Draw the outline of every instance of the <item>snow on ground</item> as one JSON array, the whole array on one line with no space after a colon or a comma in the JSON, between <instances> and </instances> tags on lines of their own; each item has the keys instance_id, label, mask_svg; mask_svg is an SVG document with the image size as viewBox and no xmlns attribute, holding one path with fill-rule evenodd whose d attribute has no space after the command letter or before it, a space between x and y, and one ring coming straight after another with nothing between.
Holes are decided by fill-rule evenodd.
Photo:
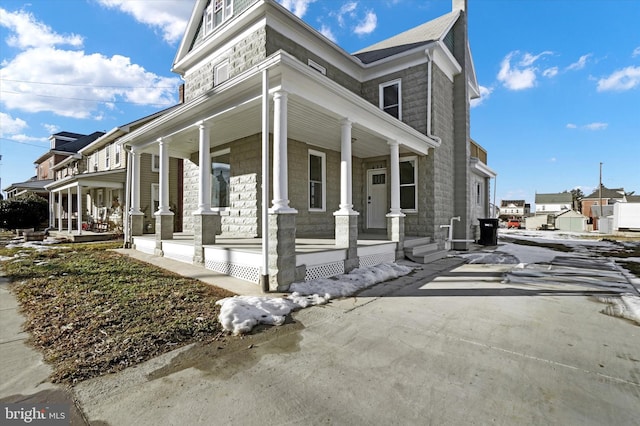
<instances>
[{"instance_id":1,"label":"snow on ground","mask_svg":"<svg viewBox=\"0 0 640 426\"><path fill-rule=\"evenodd\" d=\"M276 325L283 324L287 315L294 310L327 303L331 298L346 297L372 285L409 274L414 268L393 263L385 263L379 265L355 269L349 273L330 278L320 278L304 282L297 282L290 285L291 294L281 298L250 296L236 296L229 298L222 299L216 303L221 306L219 321L225 330L230 331L235 335L248 333L255 326L259 324Z\"/></svg>"},{"instance_id":2,"label":"snow on ground","mask_svg":"<svg viewBox=\"0 0 640 426\"><path fill-rule=\"evenodd\" d=\"M616 297L599 298L600 301L608 304L601 312L605 314L630 320L640 325L640 297L629 293L621 294L620 298Z\"/></svg>"}]
</instances>

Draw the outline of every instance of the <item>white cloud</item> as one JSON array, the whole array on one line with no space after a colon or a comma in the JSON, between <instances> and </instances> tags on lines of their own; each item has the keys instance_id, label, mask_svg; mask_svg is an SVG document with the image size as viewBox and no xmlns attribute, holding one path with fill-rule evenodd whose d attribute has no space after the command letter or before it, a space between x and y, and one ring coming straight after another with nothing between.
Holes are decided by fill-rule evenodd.
<instances>
[{"instance_id":1,"label":"white cloud","mask_svg":"<svg viewBox=\"0 0 640 426\"><path fill-rule=\"evenodd\" d=\"M344 18L345 15L349 15L351 17L355 17L355 11L357 7L358 3L356 2L348 2L343 4L337 13L335 13L337 19L340 26L342 27L345 25Z\"/></svg>"},{"instance_id":2,"label":"white cloud","mask_svg":"<svg viewBox=\"0 0 640 426\"><path fill-rule=\"evenodd\" d=\"M557 75L559 71L558 68L559 67L550 67L552 68L548 68L543 71L542 74L544 77L551 78Z\"/></svg>"},{"instance_id":3,"label":"white cloud","mask_svg":"<svg viewBox=\"0 0 640 426\"><path fill-rule=\"evenodd\" d=\"M470 106L473 108L478 106L482 104L484 101L488 99L493 91L493 88L489 88L481 85L479 87L480 94L480 98L470 100Z\"/></svg>"},{"instance_id":4,"label":"white cloud","mask_svg":"<svg viewBox=\"0 0 640 426\"><path fill-rule=\"evenodd\" d=\"M543 56L552 54L553 52L549 51L545 51L537 55L533 55L529 53L525 53L519 63L520 66L524 67L528 67L532 65L539 59Z\"/></svg>"},{"instance_id":5,"label":"white cloud","mask_svg":"<svg viewBox=\"0 0 640 426\"><path fill-rule=\"evenodd\" d=\"M68 45L76 47L82 46L84 40L81 36L73 34L69 35L61 35L56 33L48 26L41 22L38 22L32 14L25 11L10 12L0 7L0 25L10 30L12 34L7 37L6 41L9 46L21 49L36 47L63 45Z\"/></svg>"},{"instance_id":6,"label":"white cloud","mask_svg":"<svg viewBox=\"0 0 640 426\"><path fill-rule=\"evenodd\" d=\"M193 2L181 0L148 1L130 0L98 0L99 3L108 8L115 8L134 17L136 21L160 30L165 41L172 44L178 41L182 38L193 8ZM305 3L301 0L298 0L299 3Z\"/></svg>"},{"instance_id":7,"label":"white cloud","mask_svg":"<svg viewBox=\"0 0 640 426\"><path fill-rule=\"evenodd\" d=\"M337 40L337 39L330 27L324 24L321 26L320 33L323 35L336 44Z\"/></svg>"},{"instance_id":8,"label":"white cloud","mask_svg":"<svg viewBox=\"0 0 640 426\"><path fill-rule=\"evenodd\" d=\"M549 162L553 163L557 162L557 158L555 157L551 157L549 160Z\"/></svg>"},{"instance_id":9,"label":"white cloud","mask_svg":"<svg viewBox=\"0 0 640 426\"><path fill-rule=\"evenodd\" d=\"M376 29L377 25L377 15L372 11L368 11L365 17L354 29L355 34L360 35L366 35L372 33Z\"/></svg>"},{"instance_id":10,"label":"white cloud","mask_svg":"<svg viewBox=\"0 0 640 426\"><path fill-rule=\"evenodd\" d=\"M508 54L501 63L501 67L497 77L500 82L507 88L511 90L521 90L530 88L535 86L536 78L536 69L533 67L518 68L518 66L512 66L511 62L514 56L518 55L520 53L515 51ZM532 58L528 57L526 63Z\"/></svg>"},{"instance_id":11,"label":"white cloud","mask_svg":"<svg viewBox=\"0 0 640 426\"><path fill-rule=\"evenodd\" d=\"M104 105L113 109L118 102L127 102L158 106L168 106L174 103L179 79L160 77L131 62L129 58L118 55L109 57L99 54L86 54L82 51L61 50L52 47L31 48L19 54L0 69L0 75L3 80L3 95L1 101L7 108L25 111L30 113L47 111L62 116L78 118L99 118L102 114L98 112ZM30 83L32 82L46 82L47 84Z\"/></svg>"},{"instance_id":12,"label":"white cloud","mask_svg":"<svg viewBox=\"0 0 640 426\"><path fill-rule=\"evenodd\" d=\"M577 61L569 65L566 69L569 70L579 70L584 68L586 64L588 59L592 56L591 54L587 54L582 56Z\"/></svg>"},{"instance_id":13,"label":"white cloud","mask_svg":"<svg viewBox=\"0 0 640 426\"><path fill-rule=\"evenodd\" d=\"M41 125L47 130L48 134L54 134L60 131L60 127L58 125L54 124L45 124Z\"/></svg>"},{"instance_id":14,"label":"white cloud","mask_svg":"<svg viewBox=\"0 0 640 426\"><path fill-rule=\"evenodd\" d=\"M598 122L595 122L587 124L581 126L575 125L577 124L570 123L566 125L566 128L571 129L576 129L578 128L591 131L604 130L608 127L608 123Z\"/></svg>"},{"instance_id":15,"label":"white cloud","mask_svg":"<svg viewBox=\"0 0 640 426\"><path fill-rule=\"evenodd\" d=\"M640 66L634 67L635 66L630 66L617 71L616 71L609 76L599 80L597 84L597 89L599 92L606 91L623 91L630 90L636 87L640 86Z\"/></svg>"},{"instance_id":16,"label":"white cloud","mask_svg":"<svg viewBox=\"0 0 640 426\"><path fill-rule=\"evenodd\" d=\"M305 15L310 4L315 2L317 0L279 0L281 5L290 11L294 14L299 18L301 18Z\"/></svg>"},{"instance_id":17,"label":"white cloud","mask_svg":"<svg viewBox=\"0 0 640 426\"><path fill-rule=\"evenodd\" d=\"M23 120L19 118L14 118L10 115L0 111L0 137L5 137L16 134L22 131L28 127L27 123Z\"/></svg>"},{"instance_id":18,"label":"white cloud","mask_svg":"<svg viewBox=\"0 0 640 426\"><path fill-rule=\"evenodd\" d=\"M583 126L584 129L596 131L599 130L604 130L608 127L608 123L596 122L592 123L590 123Z\"/></svg>"},{"instance_id":19,"label":"white cloud","mask_svg":"<svg viewBox=\"0 0 640 426\"><path fill-rule=\"evenodd\" d=\"M114 109L118 102L136 103L145 105L166 106L174 104L179 82L177 78L160 77L131 62L129 58L118 55L107 57L98 53L88 54L81 50L65 49L57 45L71 45L73 49L81 44L82 39L75 36L61 36L30 14L23 12L10 13L0 8L2 26L9 29L8 41L23 49L12 58L4 58L0 70L3 92L0 101L6 108L30 112L48 112L67 117L99 119L104 116L104 108ZM37 38L28 33L41 31Z\"/></svg>"},{"instance_id":20,"label":"white cloud","mask_svg":"<svg viewBox=\"0 0 640 426\"><path fill-rule=\"evenodd\" d=\"M632 57L635 57L640 56L640 46L638 47L636 47L632 53Z\"/></svg>"}]
</instances>

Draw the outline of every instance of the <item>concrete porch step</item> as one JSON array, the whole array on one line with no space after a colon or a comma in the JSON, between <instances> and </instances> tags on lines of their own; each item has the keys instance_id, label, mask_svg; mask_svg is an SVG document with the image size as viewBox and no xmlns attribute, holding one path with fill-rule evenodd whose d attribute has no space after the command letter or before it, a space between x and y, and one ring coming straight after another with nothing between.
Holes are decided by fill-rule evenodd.
<instances>
[{"instance_id":1,"label":"concrete porch step","mask_svg":"<svg viewBox=\"0 0 640 426\"><path fill-rule=\"evenodd\" d=\"M405 256L409 259L417 263L425 264L430 263L448 256L449 251L443 250L436 250L415 256L409 253L405 252Z\"/></svg>"},{"instance_id":2,"label":"concrete porch step","mask_svg":"<svg viewBox=\"0 0 640 426\"><path fill-rule=\"evenodd\" d=\"M421 237L413 238L409 237L404 240L404 247L406 248L410 248L428 244L432 243L431 242L431 238L429 237Z\"/></svg>"},{"instance_id":3,"label":"concrete porch step","mask_svg":"<svg viewBox=\"0 0 640 426\"><path fill-rule=\"evenodd\" d=\"M405 254L409 254L413 256L420 256L438 250L438 243L427 243L429 244L424 244L416 246L410 247L404 247Z\"/></svg>"},{"instance_id":4,"label":"concrete porch step","mask_svg":"<svg viewBox=\"0 0 640 426\"><path fill-rule=\"evenodd\" d=\"M424 237L405 240L404 249L405 257L417 263L429 263L445 257L448 255L448 251L439 249L437 243L432 243L430 237Z\"/></svg>"}]
</instances>

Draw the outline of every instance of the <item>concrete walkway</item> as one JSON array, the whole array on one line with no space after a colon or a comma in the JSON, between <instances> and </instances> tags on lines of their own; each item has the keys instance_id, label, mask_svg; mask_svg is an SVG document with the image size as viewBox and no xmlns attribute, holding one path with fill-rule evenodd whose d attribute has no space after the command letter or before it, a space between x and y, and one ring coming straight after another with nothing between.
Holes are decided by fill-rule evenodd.
<instances>
[{"instance_id":1,"label":"concrete walkway","mask_svg":"<svg viewBox=\"0 0 640 426\"><path fill-rule=\"evenodd\" d=\"M121 372L77 384L72 390L91 425L299 425L331 424L438 425L487 424L640 425L640 327L628 321L599 313L605 305L595 298L610 294L607 290L580 285L527 282L503 284L503 274L514 265L463 265L459 258L445 258L410 275L381 284L358 295L294 313L292 320L283 326L259 328L253 334L210 345L190 345ZM48 371L36 354L28 351L12 356L11 365L1 369L2 395L34 395L56 387L46 383ZM5 304L11 297L2 284L2 324L19 324L14 304ZM24 346L24 337L2 334L2 359L16 339Z\"/></svg>"},{"instance_id":2,"label":"concrete walkway","mask_svg":"<svg viewBox=\"0 0 640 426\"><path fill-rule=\"evenodd\" d=\"M50 383L47 379L51 373L51 368L43 362L42 355L27 343L28 334L22 331L22 325L25 319L19 312L16 298L9 290L9 281L5 278L0 276L0 406L4 403L16 403L26 407L35 404L63 404L69 409L65 412L70 415L71 425L83 425L87 424L82 414L76 407L72 393L68 388ZM4 424L4 411L0 415L0 424Z\"/></svg>"}]
</instances>

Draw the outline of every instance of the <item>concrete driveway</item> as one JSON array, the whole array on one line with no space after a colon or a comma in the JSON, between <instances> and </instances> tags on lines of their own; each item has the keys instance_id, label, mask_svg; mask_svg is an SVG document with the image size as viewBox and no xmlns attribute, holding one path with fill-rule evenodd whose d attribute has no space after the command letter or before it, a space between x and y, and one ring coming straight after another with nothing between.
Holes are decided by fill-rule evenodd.
<instances>
[{"instance_id":1,"label":"concrete driveway","mask_svg":"<svg viewBox=\"0 0 640 426\"><path fill-rule=\"evenodd\" d=\"M427 266L414 274L376 286L357 296L296 312L287 325L262 329L244 338L207 346L192 345L113 375L84 382L75 387L75 395L91 425L202 425L419 424L447 425L486 424L640 425L640 327L632 322L600 313L605 305L595 297L610 294L610 290L565 282L559 284L522 278L516 283L503 283L503 274L515 265L462 265L459 258L449 258Z\"/></svg>"}]
</instances>

